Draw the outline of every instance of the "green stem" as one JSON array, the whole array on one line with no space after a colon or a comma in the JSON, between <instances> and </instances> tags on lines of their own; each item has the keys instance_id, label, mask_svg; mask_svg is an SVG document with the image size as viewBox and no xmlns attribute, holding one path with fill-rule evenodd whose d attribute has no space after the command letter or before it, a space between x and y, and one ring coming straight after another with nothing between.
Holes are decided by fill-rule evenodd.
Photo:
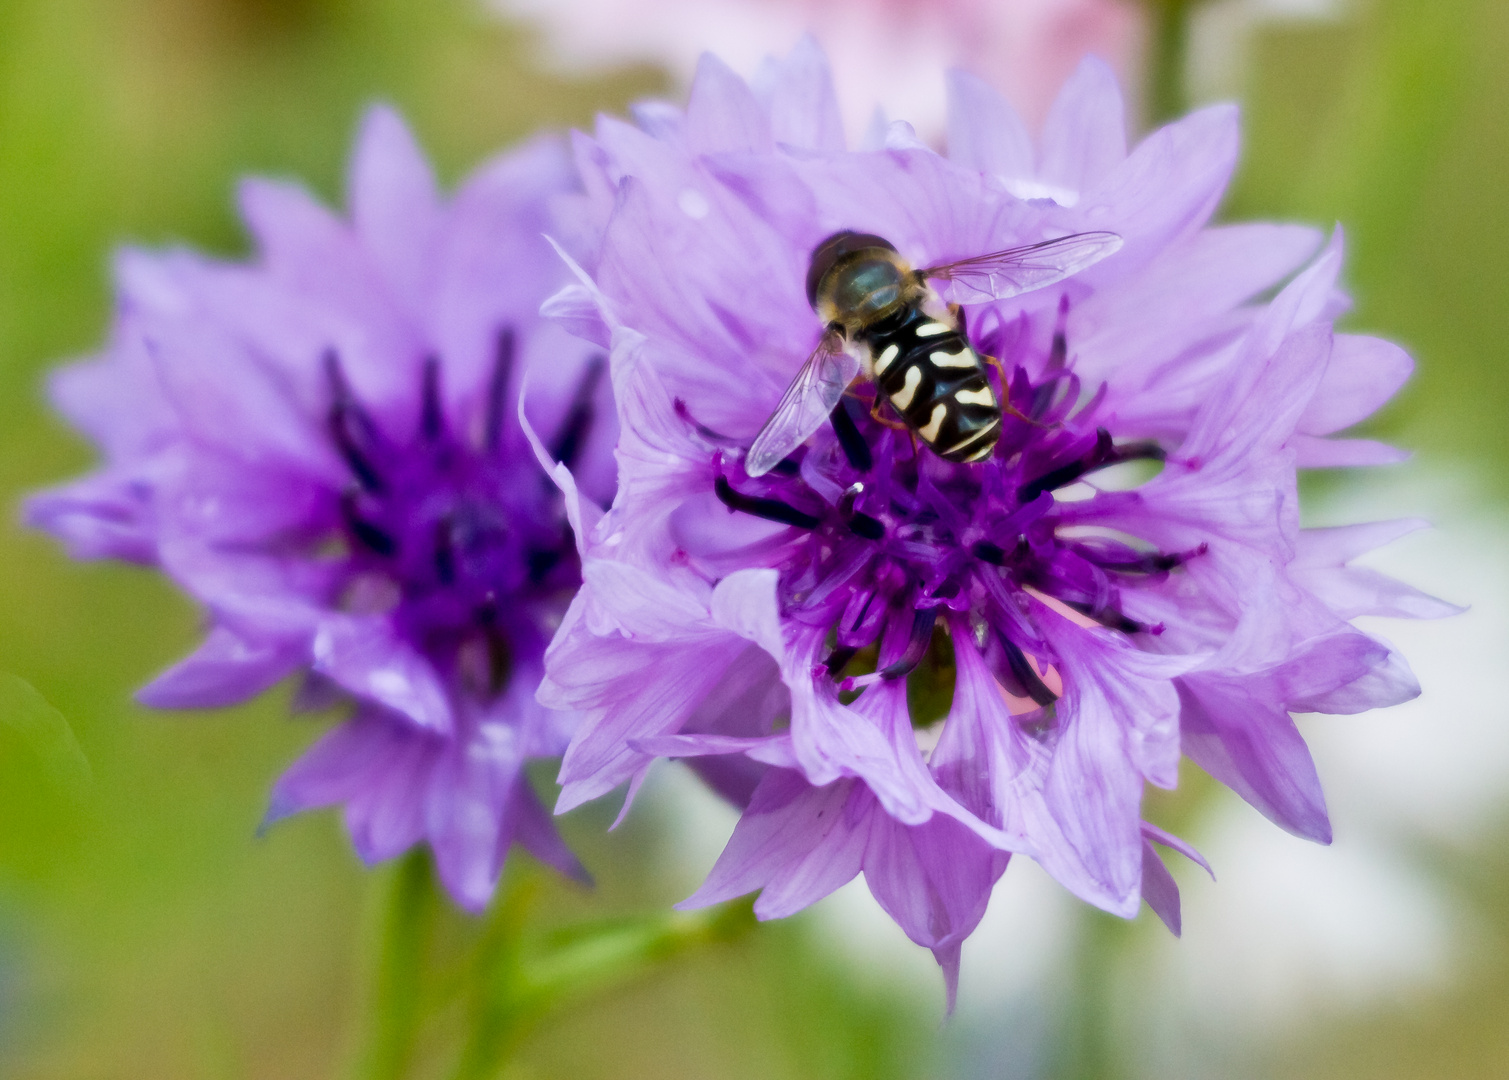
<instances>
[{"instance_id":1,"label":"green stem","mask_svg":"<svg viewBox=\"0 0 1509 1080\"><path fill-rule=\"evenodd\" d=\"M1149 0L1148 6L1151 22L1147 63L1147 112L1150 126L1160 125L1181 115L1188 107L1185 79L1187 64L1190 13L1198 0Z\"/></svg>"},{"instance_id":2,"label":"green stem","mask_svg":"<svg viewBox=\"0 0 1509 1080\"><path fill-rule=\"evenodd\" d=\"M435 898L428 850L418 846L402 857L389 872L384 884L386 895L376 942L376 956L370 1000L366 1009L367 1034L353 1071L354 1080L402 1080L410 1064L420 1020L420 982L431 914Z\"/></svg>"},{"instance_id":3,"label":"green stem","mask_svg":"<svg viewBox=\"0 0 1509 1080\"><path fill-rule=\"evenodd\" d=\"M1084 912L1072 966L1070 993L1055 1043L1055 1057L1049 1073L1058 1080L1114 1080L1125 1073L1116 1049L1115 978L1121 967L1119 961L1129 941L1131 928L1125 921L1092 908Z\"/></svg>"},{"instance_id":4,"label":"green stem","mask_svg":"<svg viewBox=\"0 0 1509 1080\"><path fill-rule=\"evenodd\" d=\"M485 1080L496 1075L511 1056L521 1031L520 984L520 945L527 919L542 886L536 870L519 866L516 861L510 883L496 906L478 946L471 979L472 993L468 1036L452 1080Z\"/></svg>"},{"instance_id":5,"label":"green stem","mask_svg":"<svg viewBox=\"0 0 1509 1080\"><path fill-rule=\"evenodd\" d=\"M469 1036L451 1080L490 1080L500 1073L529 1029L544 1016L583 997L629 981L670 960L708 945L737 939L756 926L750 902L741 901L695 913L674 913L609 920L568 928L527 949L523 933L539 887L538 879L531 875L510 889L487 931L477 957Z\"/></svg>"}]
</instances>

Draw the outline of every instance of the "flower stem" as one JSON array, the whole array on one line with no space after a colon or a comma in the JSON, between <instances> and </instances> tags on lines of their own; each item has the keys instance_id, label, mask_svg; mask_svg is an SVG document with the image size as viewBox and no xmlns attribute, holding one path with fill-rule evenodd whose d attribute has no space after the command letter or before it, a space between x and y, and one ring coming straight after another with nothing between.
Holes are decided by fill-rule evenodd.
<instances>
[{"instance_id":1,"label":"flower stem","mask_svg":"<svg viewBox=\"0 0 1509 1080\"><path fill-rule=\"evenodd\" d=\"M1150 0L1147 4L1151 21L1146 69L1147 116L1150 127L1160 125L1181 115L1189 105L1185 83L1188 55L1190 15L1198 0Z\"/></svg>"},{"instance_id":2,"label":"flower stem","mask_svg":"<svg viewBox=\"0 0 1509 1080\"><path fill-rule=\"evenodd\" d=\"M485 928L472 965L468 1033L452 1080L484 1080L496 1076L511 1055L521 1032L522 1009L519 998L521 938L542 884L533 867L520 867L516 861L505 892L497 902Z\"/></svg>"},{"instance_id":3,"label":"flower stem","mask_svg":"<svg viewBox=\"0 0 1509 1080\"><path fill-rule=\"evenodd\" d=\"M377 935L373 980L366 1010L367 1033L352 1073L354 1080L401 1080L409 1066L420 1021L419 992L423 960L435 897L428 849L418 846L403 856L389 873L384 884L386 894Z\"/></svg>"},{"instance_id":4,"label":"flower stem","mask_svg":"<svg viewBox=\"0 0 1509 1080\"><path fill-rule=\"evenodd\" d=\"M469 1035L451 1080L489 1080L498 1076L529 1029L547 1014L598 991L627 982L663 963L707 945L737 939L755 926L751 904L744 900L696 913L674 913L604 920L557 931L534 943L524 940L528 917L540 889L538 878L531 874L518 879L508 892L483 936L472 980Z\"/></svg>"},{"instance_id":5,"label":"flower stem","mask_svg":"<svg viewBox=\"0 0 1509 1080\"><path fill-rule=\"evenodd\" d=\"M1071 971L1070 996L1061 1019L1049 1073L1055 1080L1115 1080L1127 1072L1119 1055L1116 1004L1118 964L1128 943L1131 928L1122 920L1093 909L1083 912Z\"/></svg>"}]
</instances>

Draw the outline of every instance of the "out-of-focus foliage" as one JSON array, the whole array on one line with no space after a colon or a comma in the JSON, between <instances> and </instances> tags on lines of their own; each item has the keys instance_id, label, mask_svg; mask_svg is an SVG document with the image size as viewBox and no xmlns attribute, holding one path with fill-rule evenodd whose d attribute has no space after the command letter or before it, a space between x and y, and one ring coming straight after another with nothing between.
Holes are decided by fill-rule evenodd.
<instances>
[{"instance_id":1,"label":"out-of-focus foliage","mask_svg":"<svg viewBox=\"0 0 1509 1080\"><path fill-rule=\"evenodd\" d=\"M1355 20L1269 32L1257 43L1248 113L1247 165L1233 206L1234 216L1290 216L1325 224L1345 222L1350 250L1348 274L1358 305L1349 323L1402 341L1418 359L1417 376L1371 427L1383 437L1414 449L1423 463L1461 472L1486 502L1502 506L1509 493L1509 209L1500 180L1509 170L1509 53L1509 6L1495 0L1418 3L1408 0L1372 0ZM1509 817L1471 846L1422 854L1420 864L1448 881L1461 924L1481 923L1483 948L1464 962L1450 985L1438 993L1417 992L1367 1015L1330 1016L1286 1043L1260 1048L1252 1074L1292 1077L1488 1077L1502 1075L1509 1052L1509 956L1503 943L1509 927ZM1487 558L1509 556L1508 537ZM1466 762L1478 751L1466 744L1458 749Z\"/></svg>"},{"instance_id":2,"label":"out-of-focus foliage","mask_svg":"<svg viewBox=\"0 0 1509 1080\"><path fill-rule=\"evenodd\" d=\"M1392 335L1410 347L1419 362L1418 376L1386 413L1380 431L1428 455L1450 456L1476 466L1501 496L1509 493L1509 478L1500 466L1509 459L1509 427L1503 420L1509 380L1505 357L1509 328L1509 204L1495 182L1509 167L1509 129L1502 120L1509 102L1509 7L1491 0L1453 0L1425 5L1402 0L1373 0L1359 19L1270 30L1256 42L1244 172L1232 216L1284 215L1326 224L1345 222L1349 240L1349 275L1359 304L1352 324Z\"/></svg>"},{"instance_id":3,"label":"out-of-focus foliage","mask_svg":"<svg viewBox=\"0 0 1509 1080\"><path fill-rule=\"evenodd\" d=\"M255 838L270 781L316 733L313 723L285 720L285 694L212 716L152 714L131 704L130 691L192 644L196 614L159 577L122 567L73 565L49 542L7 523L0 532L0 669L25 679L0 683L0 1074L41 1078L337 1076L350 1056L368 994L363 964L389 874L361 871L330 815L302 817ZM469 0L7 0L0 4L0 490L6 498L82 470L91 454L43 405L38 377L51 361L93 348L107 324L109 250L125 240L243 250L231 203L234 177L252 170L299 176L333 200L360 105L376 95L402 107L448 176L540 124L576 124L666 86L652 70L571 82L541 71L529 36L488 21ZM1509 8L1499 0L1358 0L1346 21L1266 29L1256 42L1246 97L1249 139L1231 215L1347 222L1358 326L1403 340L1420 360L1420 375L1374 428L1446 466L1460 463L1508 497L1509 206L1501 190L1509 165ZM940 1074L956 1033L938 1031L939 995L858 975L801 918L713 945L568 1009L527 1036L514 1077L910 1077ZM1253 1076L1498 1076L1509 1053L1509 958L1485 954L1446 989L1362 1016L1328 1016L1279 1045L1243 1048L1243 1070ZM653 815L641 813L608 839L606 810L593 809L566 827L599 882L593 895L544 877L542 927L665 907L689 884L669 869ZM424 945L432 963L418 1003L429 1016L419 1047L420 1076L445 1072L466 1016L458 975L483 927L437 904ZM1509 822L1493 844L1432 857L1468 916L1509 932ZM1136 1074L1111 1031L1106 1044L1061 1055L1087 1075ZM958 1075L996 1075L978 1061Z\"/></svg>"}]
</instances>

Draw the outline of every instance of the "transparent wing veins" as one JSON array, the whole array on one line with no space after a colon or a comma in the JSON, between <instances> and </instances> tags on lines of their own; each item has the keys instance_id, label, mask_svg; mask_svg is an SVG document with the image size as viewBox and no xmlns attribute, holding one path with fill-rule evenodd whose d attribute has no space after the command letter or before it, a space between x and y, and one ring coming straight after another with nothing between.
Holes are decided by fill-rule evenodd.
<instances>
[{"instance_id":1,"label":"transparent wing veins","mask_svg":"<svg viewBox=\"0 0 1509 1080\"><path fill-rule=\"evenodd\" d=\"M1111 232L1086 232L989 253L921 270L922 277L948 282L953 286L949 299L958 302L982 302L1006 299L1054 284L1083 270L1120 249L1122 238Z\"/></svg>"},{"instance_id":2,"label":"transparent wing veins","mask_svg":"<svg viewBox=\"0 0 1509 1080\"><path fill-rule=\"evenodd\" d=\"M755 439L745 459L745 471L753 478L767 473L811 435L821 427L861 368L861 362L842 349L842 338L836 330L829 330L806 360Z\"/></svg>"}]
</instances>

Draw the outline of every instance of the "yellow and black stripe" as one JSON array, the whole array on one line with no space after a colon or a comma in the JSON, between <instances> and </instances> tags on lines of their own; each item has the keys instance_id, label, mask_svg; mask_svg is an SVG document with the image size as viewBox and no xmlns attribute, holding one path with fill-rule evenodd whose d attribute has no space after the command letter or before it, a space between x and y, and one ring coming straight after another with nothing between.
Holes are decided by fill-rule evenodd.
<instances>
[{"instance_id":1,"label":"yellow and black stripe","mask_svg":"<svg viewBox=\"0 0 1509 1080\"><path fill-rule=\"evenodd\" d=\"M873 375L879 390L898 414L938 455L951 462L978 462L989 457L999 438L1002 412L981 360L955 326L926 314L920 307L908 305L893 316L865 328L859 338L870 350Z\"/></svg>"}]
</instances>

